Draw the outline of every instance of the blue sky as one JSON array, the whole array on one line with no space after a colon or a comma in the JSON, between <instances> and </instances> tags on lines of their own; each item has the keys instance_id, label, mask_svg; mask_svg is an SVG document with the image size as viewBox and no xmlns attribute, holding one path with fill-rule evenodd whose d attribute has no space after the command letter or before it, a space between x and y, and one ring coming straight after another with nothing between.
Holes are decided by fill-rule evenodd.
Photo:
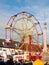
<instances>
[{"instance_id":1,"label":"blue sky","mask_svg":"<svg viewBox=\"0 0 49 65\"><path fill-rule=\"evenodd\" d=\"M0 36L1 38L6 36L4 36L4 33L5 31L4 31L4 28L10 17L11 16L17 13L22 11L26 11L32 14L38 19L41 25L43 30L43 24L45 20L47 22L47 42L49 42L49 0L0 0ZM4 32L3 31L4 31Z\"/></svg>"}]
</instances>

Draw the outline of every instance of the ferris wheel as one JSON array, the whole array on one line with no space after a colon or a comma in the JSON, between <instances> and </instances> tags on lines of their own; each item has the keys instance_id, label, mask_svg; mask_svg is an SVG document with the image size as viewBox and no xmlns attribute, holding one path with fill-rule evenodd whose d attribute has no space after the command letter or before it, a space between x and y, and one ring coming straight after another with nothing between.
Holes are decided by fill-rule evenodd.
<instances>
[{"instance_id":1,"label":"ferris wheel","mask_svg":"<svg viewBox=\"0 0 49 65\"><path fill-rule=\"evenodd\" d=\"M5 38L6 36L6 40L7 38L15 40L21 42L23 40L25 40L25 43L28 43L28 39L29 41L28 36L30 35L32 40L31 41L31 42L36 43L42 43L42 34L43 34L39 21L34 17L35 16L31 14L26 12L21 12L19 13L14 15L10 17L10 18L6 26L5 27L6 31L5 36L6 34Z\"/></svg>"}]
</instances>

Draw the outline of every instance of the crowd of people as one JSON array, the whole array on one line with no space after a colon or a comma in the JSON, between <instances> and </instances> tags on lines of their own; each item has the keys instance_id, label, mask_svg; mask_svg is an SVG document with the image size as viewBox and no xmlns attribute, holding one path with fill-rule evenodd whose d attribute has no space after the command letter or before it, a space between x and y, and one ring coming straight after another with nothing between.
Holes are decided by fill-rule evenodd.
<instances>
[{"instance_id":1,"label":"crowd of people","mask_svg":"<svg viewBox=\"0 0 49 65\"><path fill-rule=\"evenodd\" d=\"M26 62L25 60L25 62L22 60L17 61L13 61L13 59L10 59L5 62L1 60L0 61L0 65L32 65L34 64L30 61L31 62ZM44 65L49 65L47 61Z\"/></svg>"},{"instance_id":2,"label":"crowd of people","mask_svg":"<svg viewBox=\"0 0 49 65\"><path fill-rule=\"evenodd\" d=\"M17 61L13 61L13 59L10 59L5 62L6 61L0 61L0 65L32 65L32 62L25 62L22 60Z\"/></svg>"}]
</instances>

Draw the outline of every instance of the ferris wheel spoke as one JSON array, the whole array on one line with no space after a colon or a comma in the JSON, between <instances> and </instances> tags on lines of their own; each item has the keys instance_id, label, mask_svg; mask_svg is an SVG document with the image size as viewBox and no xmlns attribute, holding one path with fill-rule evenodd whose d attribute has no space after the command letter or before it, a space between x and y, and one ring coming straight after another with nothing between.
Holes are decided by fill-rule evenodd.
<instances>
[{"instance_id":1,"label":"ferris wheel spoke","mask_svg":"<svg viewBox=\"0 0 49 65\"><path fill-rule=\"evenodd\" d=\"M21 39L23 32L20 32L22 33L17 32L14 28L13 31L19 35Z\"/></svg>"},{"instance_id":2,"label":"ferris wheel spoke","mask_svg":"<svg viewBox=\"0 0 49 65\"><path fill-rule=\"evenodd\" d=\"M36 30L38 25L38 23L33 23L35 24L31 23L34 24L28 29L26 30L31 30L33 27L33 30Z\"/></svg>"},{"instance_id":3,"label":"ferris wheel spoke","mask_svg":"<svg viewBox=\"0 0 49 65\"><path fill-rule=\"evenodd\" d=\"M17 33L19 35L21 34L19 33L13 29L13 31Z\"/></svg>"},{"instance_id":4,"label":"ferris wheel spoke","mask_svg":"<svg viewBox=\"0 0 49 65\"><path fill-rule=\"evenodd\" d=\"M24 30L24 28L23 17L21 22L22 30Z\"/></svg>"},{"instance_id":5,"label":"ferris wheel spoke","mask_svg":"<svg viewBox=\"0 0 49 65\"><path fill-rule=\"evenodd\" d=\"M32 36L39 36L43 34L42 32L38 32L37 34L32 34Z\"/></svg>"},{"instance_id":6,"label":"ferris wheel spoke","mask_svg":"<svg viewBox=\"0 0 49 65\"><path fill-rule=\"evenodd\" d=\"M27 22L25 22L26 27L26 31L28 29L28 25L26 24L28 24L28 20L27 19L23 20Z\"/></svg>"},{"instance_id":7,"label":"ferris wheel spoke","mask_svg":"<svg viewBox=\"0 0 49 65\"><path fill-rule=\"evenodd\" d=\"M17 31L21 32L24 31L19 28L15 28L13 27L14 30L19 30Z\"/></svg>"},{"instance_id":8,"label":"ferris wheel spoke","mask_svg":"<svg viewBox=\"0 0 49 65\"><path fill-rule=\"evenodd\" d=\"M18 24L16 23L22 19L23 18L19 18L19 19L14 20L14 24L13 26L14 28L16 24Z\"/></svg>"}]
</instances>

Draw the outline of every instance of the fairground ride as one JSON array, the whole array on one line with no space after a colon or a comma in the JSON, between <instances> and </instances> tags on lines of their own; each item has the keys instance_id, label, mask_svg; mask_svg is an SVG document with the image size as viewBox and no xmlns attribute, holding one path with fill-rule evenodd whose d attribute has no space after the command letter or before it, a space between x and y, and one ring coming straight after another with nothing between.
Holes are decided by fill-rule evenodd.
<instances>
[{"instance_id":1,"label":"fairground ride","mask_svg":"<svg viewBox=\"0 0 49 65\"><path fill-rule=\"evenodd\" d=\"M11 39L9 40L19 41L19 49L21 49L25 51L29 52L29 57L30 55L29 59L31 56L31 52L35 50L38 51L39 51L39 49L35 47L33 50L33 46L34 44L37 45L35 44L39 45L43 43L42 41L42 37L43 33L39 22L34 16L34 15L31 14L26 12L21 12L19 13L14 15L10 17L9 21L8 21L6 26L5 27L5 39Z\"/></svg>"}]
</instances>

